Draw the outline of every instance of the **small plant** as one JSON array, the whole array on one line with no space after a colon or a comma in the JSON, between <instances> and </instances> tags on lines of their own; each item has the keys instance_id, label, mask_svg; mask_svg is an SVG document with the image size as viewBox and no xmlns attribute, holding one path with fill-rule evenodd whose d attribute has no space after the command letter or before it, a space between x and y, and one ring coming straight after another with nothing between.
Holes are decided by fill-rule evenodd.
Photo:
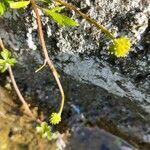
<instances>
[{"instance_id":1,"label":"small plant","mask_svg":"<svg viewBox=\"0 0 150 150\"><path fill-rule=\"evenodd\" d=\"M54 140L58 138L60 134L60 133L56 131L57 132L53 132L52 127L48 125L49 124L45 122L41 122L36 128L36 130L42 138L45 138L49 140Z\"/></svg>"},{"instance_id":2,"label":"small plant","mask_svg":"<svg viewBox=\"0 0 150 150\"><path fill-rule=\"evenodd\" d=\"M22 1L8 0L1 0L0 5L0 15L3 15L4 13L9 7L13 9L18 9L26 6L31 2L29 1Z\"/></svg>"},{"instance_id":3,"label":"small plant","mask_svg":"<svg viewBox=\"0 0 150 150\"><path fill-rule=\"evenodd\" d=\"M52 138L53 133L52 132L52 128L45 122L43 122L36 127L36 131L39 133L42 138L47 138L49 140L53 139Z\"/></svg>"},{"instance_id":4,"label":"small plant","mask_svg":"<svg viewBox=\"0 0 150 150\"><path fill-rule=\"evenodd\" d=\"M82 13L79 9L72 5L62 0L39 0L39 2L44 3L51 4L52 2L54 7L51 7L51 5L47 5L47 8L43 8L37 5L36 1L34 0L1 0L0 5L0 15L3 15L4 13L8 8L17 9L23 8L31 4L32 8L34 11L36 16L36 20L38 27L39 40L41 44L42 49L44 56L44 63L36 72L40 71L45 65L48 65L52 72L61 94L61 102L60 107L58 112L54 112L50 115L49 120L52 125L56 125L57 124L62 120L61 117L64 105L65 100L65 96L63 88L60 81L59 75L53 64L53 63L49 57L48 52L48 51L44 37L44 34L42 28L42 24L41 17L39 13L39 9L44 13L54 20L58 25L63 26L78 26L79 24L78 22L62 13L61 12L62 10L66 8L78 14L87 21L93 26L94 25L97 29L102 31L104 33L110 38L111 42L111 43L108 50L111 54L113 54L117 57L125 57L129 53L131 45L130 40L126 37L125 36L119 37L116 38L111 32L97 22L97 21L86 14ZM42 137L47 137L45 138L51 139L52 132L51 131L51 127L45 122L43 122L34 117L34 116L28 106L21 94L14 78L14 76L11 67L12 66L16 63L15 59L11 57L11 52L6 49L5 48L1 40L0 39L0 44L2 49L0 61L0 70L2 73L8 70L12 81L12 83L17 93L19 98L25 107L29 115L33 117L40 125L36 128L39 133L40 133Z\"/></svg>"},{"instance_id":5,"label":"small plant","mask_svg":"<svg viewBox=\"0 0 150 150\"><path fill-rule=\"evenodd\" d=\"M11 54L10 51L6 50L8 49L3 49L0 54L1 54L2 59L1 57L0 62L0 70L2 73L6 71L7 70L9 66L14 66L15 62L16 64L16 59L15 58L11 58Z\"/></svg>"}]
</instances>

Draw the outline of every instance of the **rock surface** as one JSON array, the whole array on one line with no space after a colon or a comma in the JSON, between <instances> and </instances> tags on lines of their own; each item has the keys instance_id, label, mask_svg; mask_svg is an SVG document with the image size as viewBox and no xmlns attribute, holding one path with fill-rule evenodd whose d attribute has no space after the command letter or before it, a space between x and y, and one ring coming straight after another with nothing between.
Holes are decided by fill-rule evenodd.
<instances>
[{"instance_id":1,"label":"rock surface","mask_svg":"<svg viewBox=\"0 0 150 150\"><path fill-rule=\"evenodd\" d=\"M145 0L127 0L121 1L100 0L89 1L91 0L81 1L77 0L75 1L70 1L84 12L87 13L105 26L117 36L126 35L131 38L133 43L132 50L128 56L120 59L108 54L107 49L109 41L101 32L92 27L84 20L80 17L69 11L65 11L70 15L75 16L80 23L80 27L70 28L61 28L46 16L41 17L44 25L43 27L49 51L49 54L52 58L57 68L62 72L61 77L66 93L67 101L64 112L64 122L66 127L73 128L80 125L84 122L88 125L96 125L114 134L123 138L135 146L139 147L142 149L149 149L150 145L150 91L149 93L150 85L150 40L150 30L148 17L150 14L150 4ZM41 56L37 33L37 28L33 14L30 8L24 10L9 12L5 14L4 18L0 18L0 36L3 38L6 45L13 50L13 54L18 60L18 64L15 69L15 76L19 85L23 91L25 95L30 96L34 104L38 102L40 106L45 107L44 113L48 115L49 109L54 110L58 107L59 92L53 78L49 74L48 69L44 70L37 74L33 72L39 67L37 66L43 63L43 59ZM84 121L79 117L84 116L85 120Z\"/></svg>"},{"instance_id":2,"label":"rock surface","mask_svg":"<svg viewBox=\"0 0 150 150\"><path fill-rule=\"evenodd\" d=\"M84 150L112 150L131 150L135 148L133 147L124 141L114 136L113 136L102 130L100 130L97 128L92 128L94 129L88 128L80 128L82 129L78 129L74 135L72 137L70 143L66 148L66 150L76 150L78 145L78 147L79 149Z\"/></svg>"}]
</instances>

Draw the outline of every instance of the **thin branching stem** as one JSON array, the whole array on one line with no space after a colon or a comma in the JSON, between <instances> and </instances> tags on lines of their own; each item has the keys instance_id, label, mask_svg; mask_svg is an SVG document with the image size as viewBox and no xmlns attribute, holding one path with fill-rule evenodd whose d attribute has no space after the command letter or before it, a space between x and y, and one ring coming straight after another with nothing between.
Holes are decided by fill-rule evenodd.
<instances>
[{"instance_id":1,"label":"thin branching stem","mask_svg":"<svg viewBox=\"0 0 150 150\"><path fill-rule=\"evenodd\" d=\"M27 113L28 114L32 117L34 118L34 116L29 108L28 104L27 103L23 97L16 83L13 73L12 69L10 65L8 65L8 69L11 80L12 83L15 90L17 94L25 109Z\"/></svg>"},{"instance_id":2,"label":"thin branching stem","mask_svg":"<svg viewBox=\"0 0 150 150\"><path fill-rule=\"evenodd\" d=\"M61 114L64 106L65 94L64 96L64 91L62 87L61 82L60 82L58 74L53 64L48 55L48 51L46 45L43 32L42 27L41 17L40 16L38 11L38 7L35 2L35 0L30 0L32 5L32 7L36 15L36 22L37 20L38 29L39 37L42 48L44 55L46 61L48 65L52 71L54 77L56 81L60 91L61 95L61 105L59 111L60 116Z\"/></svg>"},{"instance_id":3,"label":"thin branching stem","mask_svg":"<svg viewBox=\"0 0 150 150\"><path fill-rule=\"evenodd\" d=\"M35 71L36 73L40 71L46 66L47 62L45 59L44 62L42 66Z\"/></svg>"},{"instance_id":4,"label":"thin branching stem","mask_svg":"<svg viewBox=\"0 0 150 150\"><path fill-rule=\"evenodd\" d=\"M109 29L107 29L101 25L94 19L87 15L81 12L79 9L72 5L62 0L52 0L56 2L57 2L62 5L71 10L72 10L81 16L86 20L92 25L93 25L98 29L99 29L106 34L109 38L114 39L116 38L112 35L114 34L112 34L107 30Z\"/></svg>"},{"instance_id":5,"label":"thin branching stem","mask_svg":"<svg viewBox=\"0 0 150 150\"><path fill-rule=\"evenodd\" d=\"M11 81L16 92L18 96L24 107L26 111L26 112L30 117L35 118L29 107L27 103L23 97L16 83L13 72L11 66L12 65L7 64L8 68L7 70L8 70L11 80ZM4 45L0 37L0 45L2 49L5 49Z\"/></svg>"}]
</instances>

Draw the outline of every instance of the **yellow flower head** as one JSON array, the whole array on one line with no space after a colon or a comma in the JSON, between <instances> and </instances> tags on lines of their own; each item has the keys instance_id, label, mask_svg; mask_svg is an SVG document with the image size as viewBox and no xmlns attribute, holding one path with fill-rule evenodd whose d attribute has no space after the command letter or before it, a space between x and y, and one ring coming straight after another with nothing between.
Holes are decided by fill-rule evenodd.
<instances>
[{"instance_id":1,"label":"yellow flower head","mask_svg":"<svg viewBox=\"0 0 150 150\"><path fill-rule=\"evenodd\" d=\"M122 37L114 39L112 44L111 44L109 49L110 53L116 55L118 57L124 57L128 55L131 45L130 41L127 37L123 36Z\"/></svg>"},{"instance_id":2,"label":"yellow flower head","mask_svg":"<svg viewBox=\"0 0 150 150\"><path fill-rule=\"evenodd\" d=\"M50 117L50 123L54 125L59 124L59 123L61 120L61 115L58 113L52 113Z\"/></svg>"}]
</instances>

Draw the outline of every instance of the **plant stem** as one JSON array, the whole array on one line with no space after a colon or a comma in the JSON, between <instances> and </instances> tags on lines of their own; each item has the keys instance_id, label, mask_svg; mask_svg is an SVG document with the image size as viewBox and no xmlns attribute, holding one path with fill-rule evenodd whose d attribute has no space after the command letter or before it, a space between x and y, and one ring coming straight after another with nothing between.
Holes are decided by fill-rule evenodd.
<instances>
[{"instance_id":1,"label":"plant stem","mask_svg":"<svg viewBox=\"0 0 150 150\"><path fill-rule=\"evenodd\" d=\"M62 0L52 0L59 3L62 5L63 5L67 8L74 11L75 12L80 15L92 25L93 25L98 29L102 30L102 32L104 32L109 38L114 39L115 39L115 38L112 33L107 30L106 28L101 25L94 19L87 15L83 13L78 9L74 6Z\"/></svg>"},{"instance_id":2,"label":"plant stem","mask_svg":"<svg viewBox=\"0 0 150 150\"><path fill-rule=\"evenodd\" d=\"M3 43L0 37L0 45L2 49L6 49L5 48Z\"/></svg>"},{"instance_id":3,"label":"plant stem","mask_svg":"<svg viewBox=\"0 0 150 150\"><path fill-rule=\"evenodd\" d=\"M33 118L34 118L34 116L29 108L28 104L27 104L22 95L16 83L13 73L12 69L10 65L8 65L8 69L12 83L17 94L25 109L29 115Z\"/></svg>"},{"instance_id":4,"label":"plant stem","mask_svg":"<svg viewBox=\"0 0 150 150\"><path fill-rule=\"evenodd\" d=\"M62 87L61 83L59 79L58 74L53 64L48 55L48 51L46 45L43 32L42 27L41 17L40 16L38 11L38 7L35 2L35 0L30 0L32 5L32 7L36 15L36 19L38 27L38 29L39 37L42 48L46 62L52 71L54 77L56 81L60 91L61 95L61 105L59 111L60 115L61 114L64 106L64 102L65 98L64 91Z\"/></svg>"},{"instance_id":5,"label":"plant stem","mask_svg":"<svg viewBox=\"0 0 150 150\"><path fill-rule=\"evenodd\" d=\"M42 66L35 71L36 73L42 70L46 65L47 61L45 59L44 62Z\"/></svg>"},{"instance_id":6,"label":"plant stem","mask_svg":"<svg viewBox=\"0 0 150 150\"><path fill-rule=\"evenodd\" d=\"M29 108L29 107L22 95L16 83L12 69L10 65L8 63L8 69L7 69L9 73L13 86L17 94L25 109L27 114L33 118L35 119L34 115L33 114ZM5 49L4 45L0 37L0 45L2 49Z\"/></svg>"}]
</instances>

